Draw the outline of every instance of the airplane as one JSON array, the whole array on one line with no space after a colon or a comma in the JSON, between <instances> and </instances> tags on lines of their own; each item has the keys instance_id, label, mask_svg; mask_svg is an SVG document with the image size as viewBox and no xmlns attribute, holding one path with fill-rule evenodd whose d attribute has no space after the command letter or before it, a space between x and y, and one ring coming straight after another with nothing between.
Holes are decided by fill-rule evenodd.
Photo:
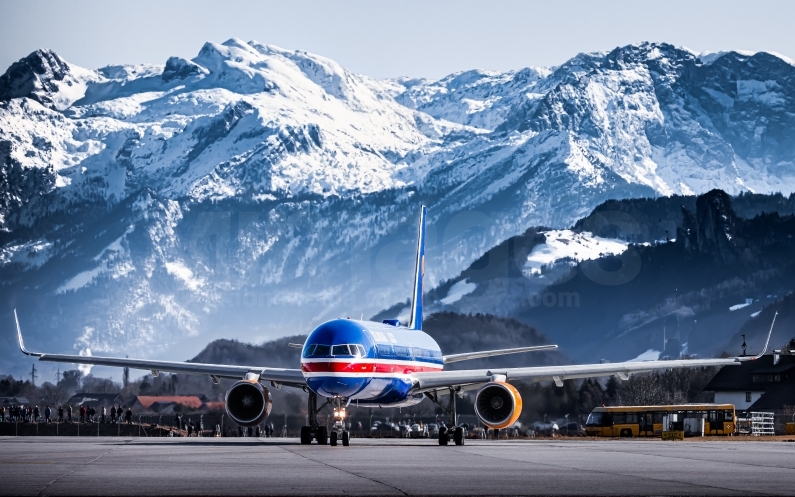
<instances>
[{"instance_id":1,"label":"airplane","mask_svg":"<svg viewBox=\"0 0 795 497\"><path fill-rule=\"evenodd\" d=\"M666 360L578 365L480 369L445 371L443 366L455 362L502 355L556 349L556 344L444 355L434 339L422 331L425 260L425 231L426 207L421 205L417 239L413 290L409 322L405 325L394 318L380 322L344 319L336 319L321 324L310 333L303 344L288 344L302 349L300 369L293 369L90 356L83 356L30 352L25 347L17 315L14 309L19 346L22 352L41 361L63 362L149 370L154 377L161 372L206 375L217 385L221 378L238 380L225 393L225 406L228 416L240 426L248 427L260 424L272 410L272 399L266 384L277 389L283 386L301 389L308 393L308 425L301 428L300 443L336 444L341 440L343 447L350 444L350 434L344 427L346 408L352 403L360 407L397 407L414 405L426 399L442 407L449 418L448 428L443 426L439 431L439 445L447 445L451 440L457 445L464 445L465 429L457 425L456 399L468 390L477 390L474 401L475 412L479 420L490 429L508 428L517 421L522 411L522 397L511 381L553 382L560 388L564 380L615 375L625 381L631 375L655 370L690 367L738 365L745 361L758 359L766 352L775 321L775 315L762 353L756 356L709 359ZM328 405L333 405L335 422L331 430L318 424L317 413ZM318 397L323 397L326 401L318 408ZM450 396L447 402L442 402L442 396Z\"/></svg>"}]
</instances>

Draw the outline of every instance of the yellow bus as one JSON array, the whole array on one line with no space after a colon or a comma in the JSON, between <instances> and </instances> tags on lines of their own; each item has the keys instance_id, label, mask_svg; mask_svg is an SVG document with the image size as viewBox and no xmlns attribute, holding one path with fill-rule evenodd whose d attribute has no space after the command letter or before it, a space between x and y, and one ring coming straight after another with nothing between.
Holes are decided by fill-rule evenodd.
<instances>
[{"instance_id":1,"label":"yellow bus","mask_svg":"<svg viewBox=\"0 0 795 497\"><path fill-rule=\"evenodd\" d=\"M704 435L729 435L735 432L737 422L734 404L684 404L682 405L597 407L590 414L586 423L585 430L587 436L620 437L644 437L661 436L663 428L663 415L677 414L676 419L681 424L686 418L704 418Z\"/></svg>"}]
</instances>

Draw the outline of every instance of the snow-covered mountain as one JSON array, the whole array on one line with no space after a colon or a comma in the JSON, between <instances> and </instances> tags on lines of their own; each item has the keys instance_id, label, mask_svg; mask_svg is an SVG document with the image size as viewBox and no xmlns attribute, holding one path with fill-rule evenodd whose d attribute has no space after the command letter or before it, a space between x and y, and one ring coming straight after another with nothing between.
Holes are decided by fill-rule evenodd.
<instances>
[{"instance_id":1,"label":"snow-covered mountain","mask_svg":"<svg viewBox=\"0 0 795 497\"><path fill-rule=\"evenodd\" d=\"M695 193L719 187L731 193L795 191L795 65L772 54L731 52L701 55L665 44L630 45L608 53L582 54L555 68L530 68L504 73L466 71L435 81L405 79L380 81L351 73L332 60L311 54L233 39L221 44L207 43L192 61L173 57L163 65L111 66L92 71L69 64L51 51L39 50L11 66L0 79L0 293L7 314L15 304L42 347L185 357L218 336L255 340L303 332L324 318L372 313L409 295L413 226L419 202L430 205L428 266L433 283L454 276L494 245L537 224L565 229L605 199ZM14 350L10 335L2 350ZM17 356L2 354L3 365Z\"/></svg>"}]
</instances>

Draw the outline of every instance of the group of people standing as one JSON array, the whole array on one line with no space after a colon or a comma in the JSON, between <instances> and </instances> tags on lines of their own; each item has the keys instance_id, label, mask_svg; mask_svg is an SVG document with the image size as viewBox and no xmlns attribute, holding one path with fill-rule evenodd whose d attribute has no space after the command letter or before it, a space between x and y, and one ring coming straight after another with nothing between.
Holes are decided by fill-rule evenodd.
<instances>
[{"instance_id":1,"label":"group of people standing","mask_svg":"<svg viewBox=\"0 0 795 497\"><path fill-rule=\"evenodd\" d=\"M73 422L73 409L71 405L67 405L66 410L62 405L57 408L57 417L54 416L55 412L47 405L43 411L37 406L0 406L0 422L42 422L49 423L54 421L61 422ZM78 422L82 423L86 422L119 423L125 422L128 424L132 424L132 412L129 407L125 410L121 404L108 407L102 407L99 411L94 407L80 405L78 412Z\"/></svg>"}]
</instances>

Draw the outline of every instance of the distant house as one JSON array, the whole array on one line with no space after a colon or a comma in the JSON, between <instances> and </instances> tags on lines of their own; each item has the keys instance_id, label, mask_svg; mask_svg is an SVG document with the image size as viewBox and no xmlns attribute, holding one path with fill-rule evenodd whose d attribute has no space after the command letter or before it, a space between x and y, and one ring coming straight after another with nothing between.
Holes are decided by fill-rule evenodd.
<instances>
[{"instance_id":1,"label":"distant house","mask_svg":"<svg viewBox=\"0 0 795 497\"><path fill-rule=\"evenodd\" d=\"M79 392L72 396L64 405L81 406L99 408L123 404L123 397L118 393L85 393Z\"/></svg>"},{"instance_id":2,"label":"distant house","mask_svg":"<svg viewBox=\"0 0 795 497\"><path fill-rule=\"evenodd\" d=\"M28 399L24 397L0 397L0 405L7 407L14 406L27 405L30 403Z\"/></svg>"},{"instance_id":3,"label":"distant house","mask_svg":"<svg viewBox=\"0 0 795 497\"><path fill-rule=\"evenodd\" d=\"M134 412L151 412L166 413L196 411L201 410L205 404L205 396L135 396L131 403L131 407Z\"/></svg>"},{"instance_id":4,"label":"distant house","mask_svg":"<svg viewBox=\"0 0 795 497\"><path fill-rule=\"evenodd\" d=\"M779 355L779 361L775 362L774 355L766 355L757 360L744 362L739 366L725 366L718 373L707 385L703 390L714 392L715 396L715 403L733 403L738 411L755 411L780 413L788 406L795 406L795 355Z\"/></svg>"}]
</instances>

